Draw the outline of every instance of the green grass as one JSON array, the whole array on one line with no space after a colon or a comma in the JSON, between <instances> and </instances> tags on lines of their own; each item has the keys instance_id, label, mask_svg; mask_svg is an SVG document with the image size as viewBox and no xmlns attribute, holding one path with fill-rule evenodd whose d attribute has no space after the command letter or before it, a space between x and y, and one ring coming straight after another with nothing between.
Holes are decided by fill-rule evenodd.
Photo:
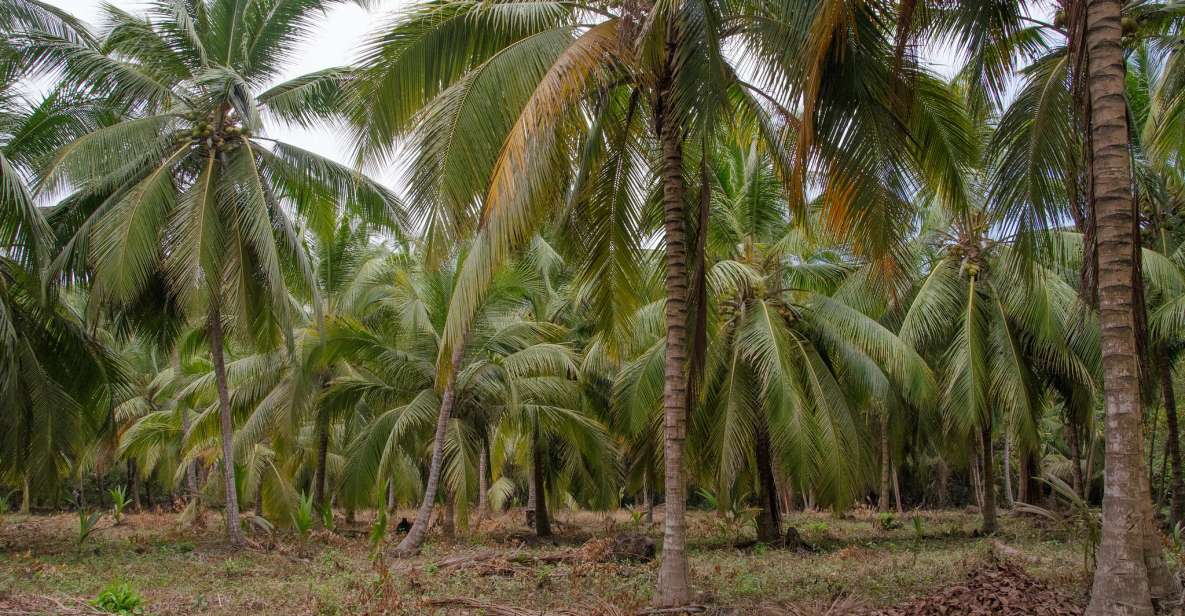
<instances>
[{"instance_id":1,"label":"green grass","mask_svg":"<svg viewBox=\"0 0 1185 616\"><path fill-rule=\"evenodd\" d=\"M386 611L395 614L433 614L422 602L447 597L464 597L535 608L593 605L600 601L628 610L647 605L654 587L657 564L560 564L518 569L512 576L484 575L475 569L440 571L434 562L446 556L492 548L544 552L568 549L572 546L518 547L510 543L521 517L508 515L490 522L494 529L447 544L435 535L422 555L410 561L387 561L390 579L371 561L364 516L351 539L318 531L303 550L295 536L279 534L273 539L255 535L262 548L231 551L222 544L219 522L212 512L205 530L180 530L173 515L130 515L122 526L111 528L106 522L80 554L73 546L73 516L8 517L0 527L0 599L0 610L15 600L34 604L47 595L59 600L90 600L111 583L124 580L144 597L146 614L210 613L355 614ZM1026 568L1036 577L1078 596L1086 589L1079 546L1060 531L1040 528L1027 521L1005 516L1003 530L995 539L972 538L977 517L957 512L925 512L925 535L919 542L912 524L886 531L870 513L840 518L820 513L794 514L788 519L818 551L806 554L758 546L742 550L731 547L732 531L721 532L711 513L695 512L690 520L692 582L702 601L738 608L787 608L815 604L843 596L868 605L888 605L962 580L968 570L989 558L996 540L1023 554ZM582 537L629 529L628 514L560 513L561 535ZM647 531L660 538L661 527L654 525Z\"/></svg>"}]
</instances>

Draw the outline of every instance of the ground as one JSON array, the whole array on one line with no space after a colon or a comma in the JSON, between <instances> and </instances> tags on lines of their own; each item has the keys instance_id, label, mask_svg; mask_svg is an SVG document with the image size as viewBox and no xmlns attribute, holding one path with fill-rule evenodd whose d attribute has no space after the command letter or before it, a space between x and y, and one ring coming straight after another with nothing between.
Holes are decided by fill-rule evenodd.
<instances>
[{"instance_id":1,"label":"ground","mask_svg":"<svg viewBox=\"0 0 1185 616\"><path fill-rule=\"evenodd\" d=\"M144 597L146 614L514 614L514 610L498 611L493 604L577 614L631 614L646 607L654 590L657 562L631 564L583 559L585 540L631 532L647 533L661 543L661 514L652 526L626 513L559 512L556 543L535 543L522 525L522 512L511 512L486 521L481 532L463 532L452 542L434 533L422 554L412 559L370 558L368 516L347 529L339 516L339 533L315 531L305 544L288 532L253 535L253 548L232 551L224 545L217 513L208 511L204 529L183 527L174 513L130 514L118 527L106 516L95 534L78 548L78 515L7 516L0 520L0 614L45 613L95 613L86 603L113 582L126 582ZM838 517L828 513L797 513L788 517L814 551L775 549L752 544L752 530L709 512L691 512L691 575L698 602L721 614L824 614L842 611L834 606L889 607L961 582L972 571L1003 553L1042 583L1071 597L1069 604L1081 603L1088 579L1083 570L1084 548L1071 531L1005 514L1001 532L989 539L976 536L977 515L952 511L914 512L888 519L866 510ZM441 605L454 598L489 604L483 611Z\"/></svg>"}]
</instances>

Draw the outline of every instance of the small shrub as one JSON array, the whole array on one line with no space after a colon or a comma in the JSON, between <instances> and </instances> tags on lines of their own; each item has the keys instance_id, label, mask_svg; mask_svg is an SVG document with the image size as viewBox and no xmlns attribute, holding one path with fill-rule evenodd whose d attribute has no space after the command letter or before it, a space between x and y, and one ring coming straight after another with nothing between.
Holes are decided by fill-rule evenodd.
<instances>
[{"instance_id":1,"label":"small shrub","mask_svg":"<svg viewBox=\"0 0 1185 616\"><path fill-rule=\"evenodd\" d=\"M331 531L335 529L334 515L332 507L328 506L321 511L322 524L325 529Z\"/></svg>"},{"instance_id":2,"label":"small shrub","mask_svg":"<svg viewBox=\"0 0 1185 616\"><path fill-rule=\"evenodd\" d=\"M826 534L830 531L829 526L825 521L817 521L808 523L803 526L803 529L814 534Z\"/></svg>"},{"instance_id":3,"label":"small shrub","mask_svg":"<svg viewBox=\"0 0 1185 616\"><path fill-rule=\"evenodd\" d=\"M882 512L877 515L877 525L881 530L886 531L901 528L902 526L901 522L897 520L894 514L890 512Z\"/></svg>"},{"instance_id":4,"label":"small shrub","mask_svg":"<svg viewBox=\"0 0 1185 616\"><path fill-rule=\"evenodd\" d=\"M80 551L84 544L98 528L97 526L103 515L101 511L96 511L88 513L84 510L80 509L78 513L79 515L79 524L77 540L77 547Z\"/></svg>"},{"instance_id":5,"label":"small shrub","mask_svg":"<svg viewBox=\"0 0 1185 616\"><path fill-rule=\"evenodd\" d=\"M125 616L140 615L144 613L142 596L127 583L111 583L90 603L103 612Z\"/></svg>"},{"instance_id":6,"label":"small shrub","mask_svg":"<svg viewBox=\"0 0 1185 616\"><path fill-rule=\"evenodd\" d=\"M124 511L129 503L127 496L125 487L121 485L108 490L108 493L112 500L112 515L115 525L121 524L124 517Z\"/></svg>"},{"instance_id":7,"label":"small shrub","mask_svg":"<svg viewBox=\"0 0 1185 616\"><path fill-rule=\"evenodd\" d=\"M916 541L920 543L924 538L924 519L919 515L915 515L911 519Z\"/></svg>"},{"instance_id":8,"label":"small shrub","mask_svg":"<svg viewBox=\"0 0 1185 616\"><path fill-rule=\"evenodd\" d=\"M376 559L380 554L386 537L388 522L388 515L385 508L381 507L371 530L369 540L370 552L370 556L372 560Z\"/></svg>"},{"instance_id":9,"label":"small shrub","mask_svg":"<svg viewBox=\"0 0 1185 616\"><path fill-rule=\"evenodd\" d=\"M312 528L315 519L313 499L311 495L301 494L296 510L291 515L293 526L302 541L306 541Z\"/></svg>"}]
</instances>

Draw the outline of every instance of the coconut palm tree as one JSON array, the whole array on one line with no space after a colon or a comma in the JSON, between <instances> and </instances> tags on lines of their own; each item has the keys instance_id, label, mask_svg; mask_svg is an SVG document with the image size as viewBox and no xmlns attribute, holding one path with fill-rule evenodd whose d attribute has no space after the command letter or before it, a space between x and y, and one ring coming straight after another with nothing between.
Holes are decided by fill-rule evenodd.
<instances>
[{"instance_id":1,"label":"coconut palm tree","mask_svg":"<svg viewBox=\"0 0 1185 616\"><path fill-rule=\"evenodd\" d=\"M334 98L315 84L335 83L336 77L323 74L273 85L293 50L329 2L312 2L282 10L282 2L259 2L245 8L232 0L211 0L180 5L161 3L140 18L110 6L105 8L107 24L99 52L52 33L39 33L23 51L36 66L60 70L65 84L133 110L130 117L90 132L61 149L43 176L42 191L67 186L73 191L60 208L61 231L67 238L57 267L85 272L96 300L112 306L131 306L145 291L165 289L167 298L191 314L204 314L220 406L223 475L228 539L235 545L242 542L234 478L233 427L225 360L228 333L252 345L272 346L295 315L288 301L288 287L313 289L312 272L293 222L325 208L350 207L389 224L398 220L397 201L391 193L351 170L315 154L265 136L264 115L286 118L316 115Z\"/></svg>"},{"instance_id":2,"label":"coconut palm tree","mask_svg":"<svg viewBox=\"0 0 1185 616\"><path fill-rule=\"evenodd\" d=\"M639 204L651 186L663 210L648 221L663 236L667 259L665 419L666 516L659 605L688 603L683 462L690 385L700 368L686 359L703 339L703 311L696 307L703 293L702 236L707 212L697 197L702 158L723 118L738 117L752 124L774 152L779 172L798 206L807 183L820 184L831 214L824 220L861 254L890 255L907 228L904 160L917 162L933 175L951 158L937 154L947 144L938 138L945 125L923 112L902 121L889 94L891 51L878 24L877 6L863 5L852 12L782 5L747 6L691 2L672 5L630 5L503 3L493 6L446 2L413 6L376 34L364 52L357 119L361 154L382 158L397 141L412 145L413 200L431 203L425 226L433 240L464 236L482 211L479 238L466 260L440 359L441 391L448 392L452 355L467 337L468 323L497 268L542 224L556 224L564 231L561 249L588 288L580 292L606 306L616 298L627 316L638 302L627 295L638 270L633 259L647 234ZM744 47L753 71L740 71L724 51L730 43ZM889 138L905 124L923 129L917 141ZM877 83L886 87L845 89L854 83ZM802 96L803 114L790 113ZM756 84L737 76L755 73Z\"/></svg>"}]
</instances>

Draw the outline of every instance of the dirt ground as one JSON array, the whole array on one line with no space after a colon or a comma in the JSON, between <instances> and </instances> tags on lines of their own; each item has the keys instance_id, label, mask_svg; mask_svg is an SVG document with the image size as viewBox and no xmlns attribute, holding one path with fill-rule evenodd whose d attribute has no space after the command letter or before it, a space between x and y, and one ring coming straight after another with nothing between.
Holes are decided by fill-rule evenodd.
<instances>
[{"instance_id":1,"label":"dirt ground","mask_svg":"<svg viewBox=\"0 0 1185 616\"><path fill-rule=\"evenodd\" d=\"M339 514L336 532L315 531L305 544L289 532L252 534L253 547L233 551L224 544L217 512L206 512L204 528L182 527L176 513L132 513L116 527L108 515L97 533L78 548L78 515L7 516L0 521L0 614L96 614L88 602L110 584L124 581L143 596L145 614L436 614L636 614L645 611L654 589L658 562L616 562L595 555L606 539L624 533L642 533L661 543L661 512L652 525L624 513L558 512L555 541L538 542L530 535L520 511L487 519L480 530L463 530L450 542L434 531L421 555L411 559L371 558L368 514L348 528ZM1049 614L1080 613L1088 580L1083 567L1084 549L1072 532L1006 514L1000 534L990 538L976 537L977 515L951 511L918 511L888 520L866 510L837 517L828 513L794 513L786 521L797 528L811 549L778 549L753 543L752 529L709 512L690 513L691 575L701 613L791 615L862 613L930 613L907 606L933 603L928 597L970 597L1012 593L1022 598L1047 592L1067 609ZM1003 586L962 592L968 580L1003 578ZM991 569L1002 557L1010 562L1010 574ZM1026 576L1020 583L1007 576Z\"/></svg>"}]
</instances>

